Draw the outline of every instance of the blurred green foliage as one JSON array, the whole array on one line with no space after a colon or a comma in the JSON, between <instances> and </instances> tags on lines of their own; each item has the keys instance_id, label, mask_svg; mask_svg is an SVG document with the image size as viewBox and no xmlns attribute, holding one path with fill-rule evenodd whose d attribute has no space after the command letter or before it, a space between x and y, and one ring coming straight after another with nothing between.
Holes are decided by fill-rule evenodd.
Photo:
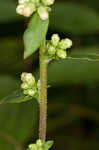
<instances>
[{"instance_id":1,"label":"blurred green foliage","mask_svg":"<svg viewBox=\"0 0 99 150\"><path fill-rule=\"evenodd\" d=\"M53 62L49 65L48 74L48 84L52 86L52 87L48 89L48 97L49 101L48 106L48 138L55 139L55 145L54 149L59 150L84 150L82 149L89 150L99 150L99 71L98 67L99 63L99 42L98 38L99 34L99 0L70 0L56 0L56 3L52 10L50 17L50 25L48 34L47 39L49 39L51 34L57 32L59 33L61 37L67 36L73 39L73 45L72 49L68 52L68 56L67 60ZM24 150L26 147L28 142L34 141L37 135L38 127L38 103L34 100L19 104L19 100L24 101L23 95L15 94L17 95L13 97L12 93L18 89L20 89L20 74L23 70L36 73L38 69L38 52L29 58L24 62L23 57L24 49L22 37L25 26L29 20L26 20L22 17L16 14L16 10L17 0L0 0L0 103L17 102L18 104L6 104L0 105L0 149L5 150ZM9 100L8 95L12 96ZM33 59L33 64L31 63Z\"/></svg>"}]
</instances>

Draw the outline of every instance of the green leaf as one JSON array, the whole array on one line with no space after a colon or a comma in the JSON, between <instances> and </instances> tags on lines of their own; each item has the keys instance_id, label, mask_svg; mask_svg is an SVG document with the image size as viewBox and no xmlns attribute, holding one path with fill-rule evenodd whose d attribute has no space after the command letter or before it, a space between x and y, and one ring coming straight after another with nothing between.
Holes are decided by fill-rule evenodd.
<instances>
[{"instance_id":1,"label":"green leaf","mask_svg":"<svg viewBox=\"0 0 99 150\"><path fill-rule=\"evenodd\" d=\"M18 144L23 146L25 145L27 141L30 136L35 136L37 124L38 122L38 109L37 102L35 101L29 101L29 102L18 104L8 104L0 105L0 149L9 150L14 150L19 149L18 146ZM8 137L8 140L7 140L6 136L7 137ZM9 140L9 139L13 139L11 140ZM4 134L5 136L3 136Z\"/></svg>"},{"instance_id":2,"label":"green leaf","mask_svg":"<svg viewBox=\"0 0 99 150\"><path fill-rule=\"evenodd\" d=\"M47 141L46 143L45 141L44 148L45 150L49 150L52 146L54 142L52 141Z\"/></svg>"},{"instance_id":3,"label":"green leaf","mask_svg":"<svg viewBox=\"0 0 99 150\"><path fill-rule=\"evenodd\" d=\"M39 15L36 13L32 16L32 17L30 21L27 29L24 34L24 38L25 54L25 58L26 58L32 54L40 47L41 41L45 38L48 28L49 20L45 20L45 21L40 19Z\"/></svg>"},{"instance_id":4,"label":"green leaf","mask_svg":"<svg viewBox=\"0 0 99 150\"><path fill-rule=\"evenodd\" d=\"M98 31L99 29L99 16L98 14L94 9L86 7L86 6L80 4L67 2L63 2L65 3L56 3L55 8L53 8L50 19L51 19L50 24L50 28L53 30L55 30L59 32L70 32L74 34L88 34L92 33L91 34Z\"/></svg>"},{"instance_id":5,"label":"green leaf","mask_svg":"<svg viewBox=\"0 0 99 150\"><path fill-rule=\"evenodd\" d=\"M99 49L98 47L96 48L84 48L76 50L72 50L70 54L69 54L67 59L60 61L56 61L50 64L48 71L48 84L54 86L63 86L68 84L77 83L84 83L97 82L99 79L99 58L98 49Z\"/></svg>"},{"instance_id":6,"label":"green leaf","mask_svg":"<svg viewBox=\"0 0 99 150\"><path fill-rule=\"evenodd\" d=\"M0 100L0 104L2 104L5 103L3 104L8 103L18 103L25 102L34 98L24 95L23 92L21 90L17 90L17 91L12 92L9 96L5 97L4 98Z\"/></svg>"}]
</instances>

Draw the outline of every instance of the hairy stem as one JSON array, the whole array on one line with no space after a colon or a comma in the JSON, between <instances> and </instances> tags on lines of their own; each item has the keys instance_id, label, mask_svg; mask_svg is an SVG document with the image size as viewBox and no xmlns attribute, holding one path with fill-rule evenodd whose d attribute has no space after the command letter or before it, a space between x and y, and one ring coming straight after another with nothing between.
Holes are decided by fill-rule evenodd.
<instances>
[{"instance_id":1,"label":"hairy stem","mask_svg":"<svg viewBox=\"0 0 99 150\"><path fill-rule=\"evenodd\" d=\"M39 129L39 138L43 140L44 142L46 139L46 130L47 114L47 63L45 55L45 39L44 39L41 44L40 51L40 82L41 86L40 93L40 114Z\"/></svg>"}]
</instances>

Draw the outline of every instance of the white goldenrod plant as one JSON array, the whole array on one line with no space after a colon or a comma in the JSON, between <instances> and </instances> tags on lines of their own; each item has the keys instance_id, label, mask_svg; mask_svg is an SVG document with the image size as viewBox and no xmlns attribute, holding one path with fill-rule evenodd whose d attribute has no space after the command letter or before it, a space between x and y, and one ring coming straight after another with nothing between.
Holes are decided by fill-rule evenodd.
<instances>
[{"instance_id":1,"label":"white goldenrod plant","mask_svg":"<svg viewBox=\"0 0 99 150\"><path fill-rule=\"evenodd\" d=\"M26 32L27 36L27 42L29 49L26 50L28 51L30 55L32 50L31 49L34 44L35 43L36 47L33 49L33 53L40 45L40 78L37 82L36 80L32 73L23 72L21 76L21 82L22 80L21 88L23 92L24 95L28 97L33 97L37 99L39 103L40 112L39 129L39 137L35 144L31 144L29 145L27 150L48 150L52 147L53 143L53 141L46 141L46 129L47 123L46 121L47 115L47 71L48 63L54 59L55 60L66 59L67 57L67 49L71 48L72 44L72 42L69 38L61 39L60 38L58 34L53 34L51 38L51 40L47 40L46 42L46 33L44 27L46 26L46 22L45 21L49 20L49 13L51 10L51 5L54 4L54 0L19 0L18 3L16 10L17 13L26 17L31 17L33 18L29 25L28 32ZM36 14L37 14L35 18L37 19L35 19L32 17ZM32 40L34 43L30 42L31 39L34 39L34 40ZM32 21L36 21L36 23L34 22ZM35 40L36 38L36 44L35 41ZM39 23L39 27L38 25ZM38 36L38 40L37 38Z\"/></svg>"}]
</instances>

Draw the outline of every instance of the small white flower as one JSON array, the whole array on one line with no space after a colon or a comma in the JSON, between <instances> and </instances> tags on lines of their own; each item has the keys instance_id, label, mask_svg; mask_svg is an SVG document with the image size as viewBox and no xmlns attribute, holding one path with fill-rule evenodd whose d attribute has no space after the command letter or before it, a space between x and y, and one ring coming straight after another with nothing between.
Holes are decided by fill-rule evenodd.
<instances>
[{"instance_id":1,"label":"small white flower","mask_svg":"<svg viewBox=\"0 0 99 150\"><path fill-rule=\"evenodd\" d=\"M22 83L21 86L22 89L28 89L28 84L26 83Z\"/></svg>"},{"instance_id":2,"label":"small white flower","mask_svg":"<svg viewBox=\"0 0 99 150\"><path fill-rule=\"evenodd\" d=\"M31 3L27 4L22 4L18 5L18 8L17 6L16 11L17 13L27 17L30 17L32 13L36 11L36 7L35 4Z\"/></svg>"},{"instance_id":3,"label":"small white flower","mask_svg":"<svg viewBox=\"0 0 99 150\"><path fill-rule=\"evenodd\" d=\"M29 89L28 92L29 97L30 96L34 96L35 95L35 91L33 89Z\"/></svg>"},{"instance_id":4,"label":"small white flower","mask_svg":"<svg viewBox=\"0 0 99 150\"><path fill-rule=\"evenodd\" d=\"M40 0L31 0L31 2L33 2L35 4L39 4L40 2Z\"/></svg>"},{"instance_id":5,"label":"small white flower","mask_svg":"<svg viewBox=\"0 0 99 150\"><path fill-rule=\"evenodd\" d=\"M46 7L42 6L40 6L37 11L38 11L39 17L40 15L41 20L47 20L49 17L49 15Z\"/></svg>"},{"instance_id":6,"label":"small white flower","mask_svg":"<svg viewBox=\"0 0 99 150\"><path fill-rule=\"evenodd\" d=\"M40 139L36 141L36 143L38 147L42 147L43 143Z\"/></svg>"},{"instance_id":7,"label":"small white flower","mask_svg":"<svg viewBox=\"0 0 99 150\"><path fill-rule=\"evenodd\" d=\"M21 75L21 79L24 83L25 81L25 77L26 79L27 72L23 72Z\"/></svg>"},{"instance_id":8,"label":"small white flower","mask_svg":"<svg viewBox=\"0 0 99 150\"><path fill-rule=\"evenodd\" d=\"M34 76L30 73L22 73L21 78L22 81L28 84L28 86L33 86L35 84L35 80Z\"/></svg>"},{"instance_id":9,"label":"small white flower","mask_svg":"<svg viewBox=\"0 0 99 150\"><path fill-rule=\"evenodd\" d=\"M48 54L51 55L55 55L56 51L55 47L50 45L48 48Z\"/></svg>"},{"instance_id":10,"label":"small white flower","mask_svg":"<svg viewBox=\"0 0 99 150\"><path fill-rule=\"evenodd\" d=\"M49 6L53 4L55 0L42 0L42 2L45 6Z\"/></svg>"},{"instance_id":11,"label":"small white flower","mask_svg":"<svg viewBox=\"0 0 99 150\"><path fill-rule=\"evenodd\" d=\"M19 4L23 4L29 2L29 0L19 0Z\"/></svg>"},{"instance_id":12,"label":"small white flower","mask_svg":"<svg viewBox=\"0 0 99 150\"><path fill-rule=\"evenodd\" d=\"M72 45L72 41L70 39L66 38L65 41L68 48L70 48Z\"/></svg>"},{"instance_id":13,"label":"small white flower","mask_svg":"<svg viewBox=\"0 0 99 150\"><path fill-rule=\"evenodd\" d=\"M58 49L57 52L57 56L60 58L64 59L68 56L67 55L66 51L62 50L63 49Z\"/></svg>"},{"instance_id":14,"label":"small white flower","mask_svg":"<svg viewBox=\"0 0 99 150\"><path fill-rule=\"evenodd\" d=\"M51 38L51 43L54 45L52 46L57 46L60 40L60 38L58 34L53 34Z\"/></svg>"},{"instance_id":15,"label":"small white flower","mask_svg":"<svg viewBox=\"0 0 99 150\"><path fill-rule=\"evenodd\" d=\"M66 38L66 39L61 40L58 46L60 47L58 48L65 49L70 48L72 45L72 41L70 39Z\"/></svg>"},{"instance_id":16,"label":"small white flower","mask_svg":"<svg viewBox=\"0 0 99 150\"><path fill-rule=\"evenodd\" d=\"M37 150L37 148L36 144L30 144L29 147L30 150Z\"/></svg>"},{"instance_id":17,"label":"small white flower","mask_svg":"<svg viewBox=\"0 0 99 150\"><path fill-rule=\"evenodd\" d=\"M21 15L23 14L24 5L18 5L16 9L16 12Z\"/></svg>"},{"instance_id":18,"label":"small white flower","mask_svg":"<svg viewBox=\"0 0 99 150\"><path fill-rule=\"evenodd\" d=\"M25 81L30 85L34 84L35 83L35 79L31 73L27 73L25 77Z\"/></svg>"}]
</instances>

